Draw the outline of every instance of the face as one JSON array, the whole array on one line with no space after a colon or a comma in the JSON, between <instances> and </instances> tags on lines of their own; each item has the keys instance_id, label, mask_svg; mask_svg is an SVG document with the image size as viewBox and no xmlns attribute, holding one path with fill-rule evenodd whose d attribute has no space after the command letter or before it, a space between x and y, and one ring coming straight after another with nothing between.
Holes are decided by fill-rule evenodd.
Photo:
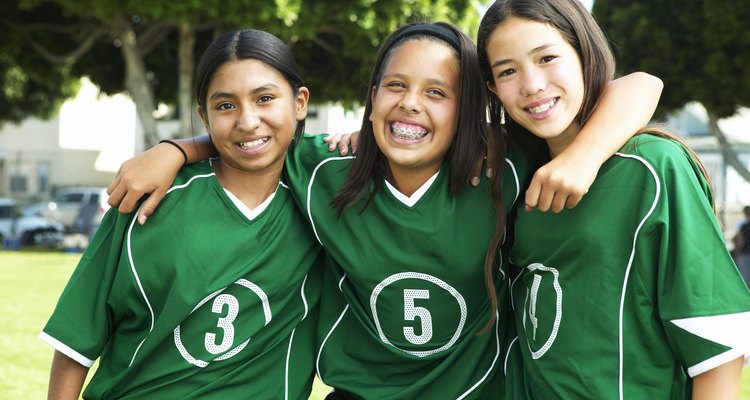
<instances>
[{"instance_id":1,"label":"face","mask_svg":"<svg viewBox=\"0 0 750 400\"><path fill-rule=\"evenodd\" d=\"M283 165L285 153L292 140L298 121L305 119L307 102L309 94L306 88L300 88L298 94L294 95L291 86L277 70L258 60L248 59L223 63L215 72L210 81L205 102L205 111L199 107L198 111L219 154L223 173L240 172L262 173L271 171L279 172Z\"/></svg>"},{"instance_id":2,"label":"face","mask_svg":"<svg viewBox=\"0 0 750 400\"><path fill-rule=\"evenodd\" d=\"M455 136L457 99L459 92L459 64L453 49L446 44L425 40L409 40L390 51L390 55L383 66L381 83L372 89L372 112L369 119L372 123L376 142L388 161L391 172L396 180L424 181L437 172L443 159Z\"/></svg>"},{"instance_id":3,"label":"face","mask_svg":"<svg viewBox=\"0 0 750 400\"><path fill-rule=\"evenodd\" d=\"M581 62L575 50L554 27L546 24L511 16L492 32L488 41L487 52L494 79L488 86L498 96L506 111L514 120L535 135L546 140L554 157L571 142L580 129L575 120L583 103L584 85Z\"/></svg>"}]
</instances>

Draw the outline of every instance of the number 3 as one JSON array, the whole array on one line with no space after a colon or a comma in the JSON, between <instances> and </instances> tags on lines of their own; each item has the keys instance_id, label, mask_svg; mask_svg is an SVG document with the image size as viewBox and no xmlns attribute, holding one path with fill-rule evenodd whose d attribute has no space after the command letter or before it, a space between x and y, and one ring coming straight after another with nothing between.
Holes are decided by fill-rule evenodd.
<instances>
[{"instance_id":1,"label":"number 3","mask_svg":"<svg viewBox=\"0 0 750 400\"><path fill-rule=\"evenodd\" d=\"M206 350L212 354L219 354L229 349L234 341L234 327L232 323L238 315L239 305L237 300L234 296L226 294L220 294L214 301L212 307L212 313L221 314L225 304L229 307L226 317L222 317L218 319L217 327L222 329L224 334L220 344L216 345L216 334L212 333L206 333L204 342Z\"/></svg>"},{"instance_id":2,"label":"number 3","mask_svg":"<svg viewBox=\"0 0 750 400\"><path fill-rule=\"evenodd\" d=\"M413 327L408 326L403 328L405 338L411 343L419 345L426 343L432 338L432 325L431 316L428 310L423 307L414 306L414 299L429 299L429 290L424 290L404 289L404 318L408 321L414 321L416 317L419 317L421 322L421 335L416 335Z\"/></svg>"}]
</instances>

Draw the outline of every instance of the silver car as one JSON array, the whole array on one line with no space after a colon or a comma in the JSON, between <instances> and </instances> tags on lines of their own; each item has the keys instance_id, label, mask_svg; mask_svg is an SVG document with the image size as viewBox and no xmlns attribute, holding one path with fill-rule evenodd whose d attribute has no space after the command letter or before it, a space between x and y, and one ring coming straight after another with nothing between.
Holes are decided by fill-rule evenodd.
<instances>
[{"instance_id":1,"label":"silver car","mask_svg":"<svg viewBox=\"0 0 750 400\"><path fill-rule=\"evenodd\" d=\"M22 245L56 247L61 246L64 238L64 228L62 224L51 219L27 213L22 210L14 199L0 198L0 239L5 249L15 249Z\"/></svg>"}]
</instances>

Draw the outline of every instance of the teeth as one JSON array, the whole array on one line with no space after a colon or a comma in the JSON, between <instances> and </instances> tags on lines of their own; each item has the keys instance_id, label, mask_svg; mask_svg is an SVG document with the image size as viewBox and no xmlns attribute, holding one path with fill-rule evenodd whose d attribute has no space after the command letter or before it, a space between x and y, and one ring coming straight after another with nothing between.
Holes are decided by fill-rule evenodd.
<instances>
[{"instance_id":1,"label":"teeth","mask_svg":"<svg viewBox=\"0 0 750 400\"><path fill-rule=\"evenodd\" d=\"M240 141L239 146L244 149L248 149L258 147L262 145L268 141L268 138L262 138L254 141L248 142L241 142Z\"/></svg>"},{"instance_id":2,"label":"teeth","mask_svg":"<svg viewBox=\"0 0 750 400\"><path fill-rule=\"evenodd\" d=\"M413 125L409 125L401 123L395 122L390 125L391 131L393 135L399 138L410 140L414 140L419 139L427 135L428 131L418 126Z\"/></svg>"},{"instance_id":3,"label":"teeth","mask_svg":"<svg viewBox=\"0 0 750 400\"><path fill-rule=\"evenodd\" d=\"M545 112L554 106L557 101L557 99L553 99L548 102L535 107L527 108L528 111L533 114L536 114Z\"/></svg>"}]
</instances>

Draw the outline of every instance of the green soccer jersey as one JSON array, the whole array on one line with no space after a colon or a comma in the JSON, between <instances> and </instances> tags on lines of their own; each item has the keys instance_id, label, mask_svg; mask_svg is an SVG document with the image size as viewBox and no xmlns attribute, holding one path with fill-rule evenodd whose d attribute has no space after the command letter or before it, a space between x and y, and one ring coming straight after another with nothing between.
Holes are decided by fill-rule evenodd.
<instances>
[{"instance_id":1,"label":"green soccer jersey","mask_svg":"<svg viewBox=\"0 0 750 400\"><path fill-rule=\"evenodd\" d=\"M483 274L484 258L495 228L496 215L486 180L478 188L466 188L454 196L448 191L448 171L446 165L409 199L385 182L365 209L359 205L345 210L339 219L330 203L347 177L354 158L329 155L326 144L318 137L306 137L286 159L290 185L329 259L321 302L317 363L318 374L326 384L364 399L440 399L499 398L503 363L507 288L505 267L500 265L495 274L502 315L488 333L476 335L488 323L490 306ZM520 178L515 164L508 161L505 170L505 204L509 208L518 198Z\"/></svg>"},{"instance_id":2,"label":"green soccer jersey","mask_svg":"<svg viewBox=\"0 0 750 400\"><path fill-rule=\"evenodd\" d=\"M676 142L650 135L639 135L629 141L623 149L604 164L588 193L576 208L559 213L519 212L511 261L524 270L511 286L521 349L531 393L536 399L685 399L691 396L691 378L735 358L750 355L750 296L727 250L713 211L709 186L684 148Z\"/></svg>"},{"instance_id":3,"label":"green soccer jersey","mask_svg":"<svg viewBox=\"0 0 750 400\"><path fill-rule=\"evenodd\" d=\"M183 168L158 209L144 226L135 223L134 214L123 215L114 210L109 211L71 278L40 337L61 352L87 367L100 357L98 369L84 392L84 398L181 399L308 399L314 372L314 338L322 270L316 267L320 249L284 184L280 183L273 195L255 210L250 210L220 185L208 161Z\"/></svg>"}]
</instances>

